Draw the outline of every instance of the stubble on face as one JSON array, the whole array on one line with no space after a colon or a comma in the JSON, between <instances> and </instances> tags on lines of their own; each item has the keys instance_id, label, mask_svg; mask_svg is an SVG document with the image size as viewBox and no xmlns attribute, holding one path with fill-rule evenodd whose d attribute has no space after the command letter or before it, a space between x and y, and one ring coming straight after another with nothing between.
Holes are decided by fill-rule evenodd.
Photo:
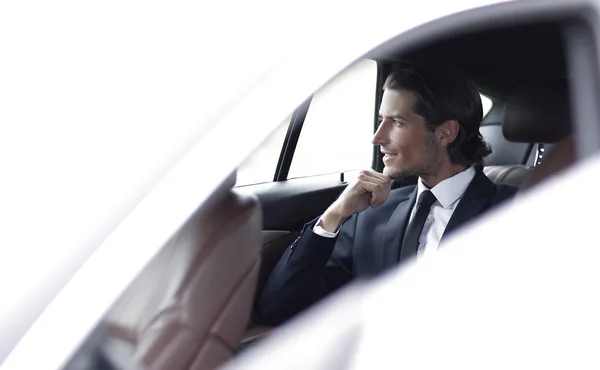
<instances>
[{"instance_id":1,"label":"stubble on face","mask_svg":"<svg viewBox=\"0 0 600 370\"><path fill-rule=\"evenodd\" d=\"M419 159L417 163L405 168L393 169L385 167L383 172L393 179L412 176L427 177L436 172L441 166L442 161L440 148L436 142L435 132L430 132L424 140L424 149L422 158Z\"/></svg>"}]
</instances>

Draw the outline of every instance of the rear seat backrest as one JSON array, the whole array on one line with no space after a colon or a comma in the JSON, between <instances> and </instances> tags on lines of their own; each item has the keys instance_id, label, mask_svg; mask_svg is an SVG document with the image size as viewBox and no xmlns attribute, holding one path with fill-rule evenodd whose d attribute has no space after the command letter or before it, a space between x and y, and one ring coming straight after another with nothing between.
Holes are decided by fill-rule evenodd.
<instances>
[{"instance_id":1,"label":"rear seat backrest","mask_svg":"<svg viewBox=\"0 0 600 370\"><path fill-rule=\"evenodd\" d=\"M484 172L488 178L496 184L507 185L519 188L526 182L531 172L531 168L524 165L497 165L493 166L488 166L484 167Z\"/></svg>"},{"instance_id":2,"label":"rear seat backrest","mask_svg":"<svg viewBox=\"0 0 600 370\"><path fill-rule=\"evenodd\" d=\"M556 144L553 148L546 153L540 165L532 168L521 166L497 166L500 168L489 168L486 173L490 173L498 181L508 181L519 184L520 188L528 188L567 167L574 159L572 151L573 143L570 138L571 128L570 120L571 116L568 92L566 81L558 80L533 83L520 86L512 92L506 102L502 124L503 135L508 140L516 142ZM515 179L510 179L511 175Z\"/></svg>"},{"instance_id":3,"label":"rear seat backrest","mask_svg":"<svg viewBox=\"0 0 600 370\"><path fill-rule=\"evenodd\" d=\"M237 347L249 321L259 268L261 239L261 212L255 197L238 194L230 190L223 200L197 211L173 237L128 289L109 315L108 322L110 337L104 348L107 356L127 367L176 370L193 369L213 369L228 359Z\"/></svg>"}]
</instances>

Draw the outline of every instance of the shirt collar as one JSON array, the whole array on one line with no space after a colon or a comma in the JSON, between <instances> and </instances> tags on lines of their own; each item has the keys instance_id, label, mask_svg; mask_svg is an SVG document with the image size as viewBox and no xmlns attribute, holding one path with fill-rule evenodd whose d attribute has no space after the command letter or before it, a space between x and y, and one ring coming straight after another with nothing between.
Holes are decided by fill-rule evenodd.
<instances>
[{"instance_id":1,"label":"shirt collar","mask_svg":"<svg viewBox=\"0 0 600 370\"><path fill-rule=\"evenodd\" d=\"M466 169L451 177L442 181L432 188L431 191L434 195L439 203L445 208L450 208L463 194L475 175L475 170L473 166L471 166ZM427 186L423 183L421 178L419 177L417 187L417 200L423 191L428 190Z\"/></svg>"}]
</instances>

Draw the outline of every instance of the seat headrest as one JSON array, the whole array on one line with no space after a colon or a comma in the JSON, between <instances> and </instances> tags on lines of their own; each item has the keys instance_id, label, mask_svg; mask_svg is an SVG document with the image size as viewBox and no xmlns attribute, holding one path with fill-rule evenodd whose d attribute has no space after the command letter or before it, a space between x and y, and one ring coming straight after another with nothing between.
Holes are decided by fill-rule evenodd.
<instances>
[{"instance_id":1,"label":"seat headrest","mask_svg":"<svg viewBox=\"0 0 600 370\"><path fill-rule=\"evenodd\" d=\"M531 83L520 86L513 91L508 98L505 105L502 123L503 134L507 140L515 142L542 143L556 143L568 135L571 131L571 118L568 89L565 81Z\"/></svg>"}]
</instances>

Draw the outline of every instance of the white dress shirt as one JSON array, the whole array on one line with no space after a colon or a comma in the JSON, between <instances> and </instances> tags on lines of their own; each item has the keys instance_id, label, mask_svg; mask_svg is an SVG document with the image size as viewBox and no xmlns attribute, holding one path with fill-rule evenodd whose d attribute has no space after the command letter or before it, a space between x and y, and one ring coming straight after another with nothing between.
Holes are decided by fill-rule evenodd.
<instances>
[{"instance_id":1,"label":"white dress shirt","mask_svg":"<svg viewBox=\"0 0 600 370\"><path fill-rule=\"evenodd\" d=\"M432 205L426 221L419 239L419 243L417 259L424 258L431 255L437 251L443 233L455 209L468 186L475 176L475 169L470 167L451 177L440 182L430 190L438 200ZM318 235L331 238L336 237L339 230L334 233L324 230L320 225L320 219L312 230ZM419 177L417 185L417 200L422 192L428 189ZM416 203L411 212L409 223L412 219L416 211Z\"/></svg>"}]
</instances>

